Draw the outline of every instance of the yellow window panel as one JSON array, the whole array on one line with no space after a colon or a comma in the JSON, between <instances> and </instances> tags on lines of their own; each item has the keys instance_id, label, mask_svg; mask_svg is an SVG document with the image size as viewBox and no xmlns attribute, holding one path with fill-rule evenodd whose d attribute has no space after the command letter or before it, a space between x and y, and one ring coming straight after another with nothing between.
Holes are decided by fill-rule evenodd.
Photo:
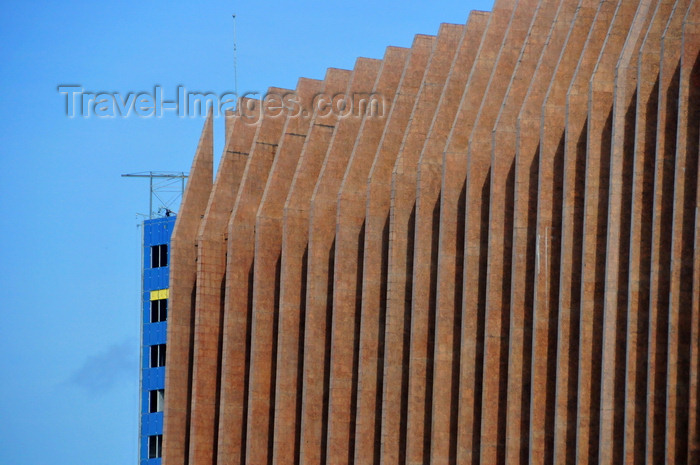
<instances>
[{"instance_id":1,"label":"yellow window panel","mask_svg":"<svg viewBox=\"0 0 700 465\"><path fill-rule=\"evenodd\" d=\"M155 290L150 292L150 300L156 300L167 299L169 296L169 289L163 289L159 290Z\"/></svg>"}]
</instances>

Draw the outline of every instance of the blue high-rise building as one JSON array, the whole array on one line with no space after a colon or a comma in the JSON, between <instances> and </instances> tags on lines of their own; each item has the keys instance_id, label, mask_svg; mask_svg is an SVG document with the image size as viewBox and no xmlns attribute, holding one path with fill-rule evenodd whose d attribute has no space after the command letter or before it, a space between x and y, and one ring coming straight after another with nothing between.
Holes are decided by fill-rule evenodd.
<instances>
[{"instance_id":1,"label":"blue high-rise building","mask_svg":"<svg viewBox=\"0 0 700 465\"><path fill-rule=\"evenodd\" d=\"M142 323L140 438L140 465L161 465L163 434L163 410L165 391L165 363L169 286L169 269L170 241L175 221L175 215L160 218L145 220L143 224Z\"/></svg>"}]
</instances>

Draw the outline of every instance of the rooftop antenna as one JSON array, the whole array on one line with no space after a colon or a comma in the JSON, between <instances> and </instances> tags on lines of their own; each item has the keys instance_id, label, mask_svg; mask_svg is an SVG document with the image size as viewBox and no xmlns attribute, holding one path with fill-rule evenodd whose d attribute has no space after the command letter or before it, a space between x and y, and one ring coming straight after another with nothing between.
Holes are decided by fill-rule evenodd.
<instances>
[{"instance_id":1,"label":"rooftop antenna","mask_svg":"<svg viewBox=\"0 0 700 465\"><path fill-rule=\"evenodd\" d=\"M166 217L171 215L178 206L184 193L185 179L189 176L183 172L161 172L150 171L120 175L123 177L134 177L149 178L150 197L149 198L149 207L148 218L151 219L162 216L160 212L164 212ZM158 206L154 212L154 202Z\"/></svg>"},{"instance_id":2,"label":"rooftop antenna","mask_svg":"<svg viewBox=\"0 0 700 465\"><path fill-rule=\"evenodd\" d=\"M238 92L237 69L237 50L236 27L236 14L233 14L233 38L234 72L234 89L237 100L238 98Z\"/></svg>"}]
</instances>

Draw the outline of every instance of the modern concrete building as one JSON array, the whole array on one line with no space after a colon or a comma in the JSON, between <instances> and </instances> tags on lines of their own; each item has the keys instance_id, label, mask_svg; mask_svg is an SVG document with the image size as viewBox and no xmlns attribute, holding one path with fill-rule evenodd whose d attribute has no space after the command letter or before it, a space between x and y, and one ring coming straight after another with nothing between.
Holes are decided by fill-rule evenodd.
<instances>
[{"instance_id":1,"label":"modern concrete building","mask_svg":"<svg viewBox=\"0 0 700 465\"><path fill-rule=\"evenodd\" d=\"M491 12L472 11L465 25L442 24L437 36L417 35L410 49L388 47L382 60L359 58L353 70L329 69L323 81L300 78L296 90L271 88L265 101L243 100L227 122L227 139L215 180L213 172L212 120L206 120L171 241L162 465L257 465L603 463L700 463L700 191L698 187L700 127L700 0L497 0Z\"/></svg>"}]
</instances>

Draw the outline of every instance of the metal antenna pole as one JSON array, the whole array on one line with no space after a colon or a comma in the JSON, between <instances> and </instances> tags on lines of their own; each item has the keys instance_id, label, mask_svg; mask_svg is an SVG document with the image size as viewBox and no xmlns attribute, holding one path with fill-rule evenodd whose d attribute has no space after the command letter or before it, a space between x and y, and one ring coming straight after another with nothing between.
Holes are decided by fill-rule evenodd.
<instances>
[{"instance_id":1,"label":"metal antenna pole","mask_svg":"<svg viewBox=\"0 0 700 465\"><path fill-rule=\"evenodd\" d=\"M238 93L237 69L237 50L236 27L236 14L233 14L233 41L234 63L234 89L237 100L239 98Z\"/></svg>"},{"instance_id":2,"label":"metal antenna pole","mask_svg":"<svg viewBox=\"0 0 700 465\"><path fill-rule=\"evenodd\" d=\"M151 171L149 178L150 186L149 207L149 219L153 219L153 210L152 206L153 200L153 174Z\"/></svg>"}]
</instances>

